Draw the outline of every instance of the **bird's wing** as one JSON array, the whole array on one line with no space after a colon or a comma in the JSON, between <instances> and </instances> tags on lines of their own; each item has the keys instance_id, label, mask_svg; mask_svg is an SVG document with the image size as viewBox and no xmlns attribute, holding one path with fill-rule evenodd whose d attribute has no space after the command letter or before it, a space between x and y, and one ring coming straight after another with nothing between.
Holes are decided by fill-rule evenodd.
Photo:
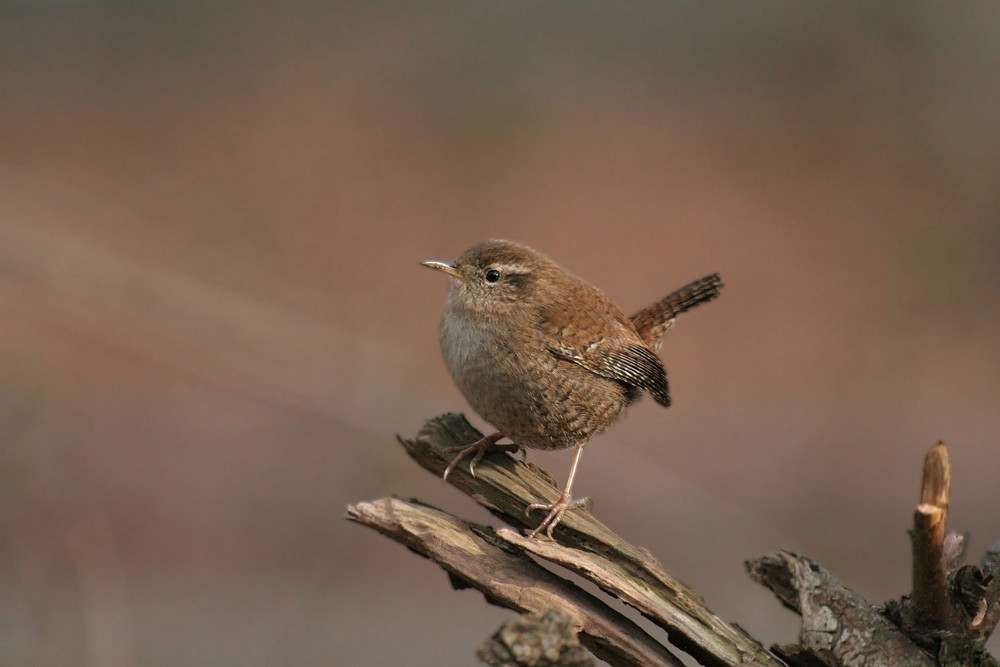
<instances>
[{"instance_id":1,"label":"bird's wing","mask_svg":"<svg viewBox=\"0 0 1000 667\"><path fill-rule=\"evenodd\" d=\"M640 344L619 344L603 339L592 343L582 350L563 343L557 343L550 346L551 353L558 358L577 364L598 376L614 380L649 391L656 401L665 407L670 405L669 390L665 371L661 361L652 351Z\"/></svg>"},{"instance_id":2,"label":"bird's wing","mask_svg":"<svg viewBox=\"0 0 1000 667\"><path fill-rule=\"evenodd\" d=\"M555 357L578 365L598 376L647 390L660 405L670 406L670 399L665 370L658 356L644 344L632 323L608 297L591 286L580 281L573 286L574 294L563 300L544 303L534 311L536 331L541 334L544 344ZM572 311L572 317L567 318L567 303L587 303L589 308Z\"/></svg>"}]
</instances>

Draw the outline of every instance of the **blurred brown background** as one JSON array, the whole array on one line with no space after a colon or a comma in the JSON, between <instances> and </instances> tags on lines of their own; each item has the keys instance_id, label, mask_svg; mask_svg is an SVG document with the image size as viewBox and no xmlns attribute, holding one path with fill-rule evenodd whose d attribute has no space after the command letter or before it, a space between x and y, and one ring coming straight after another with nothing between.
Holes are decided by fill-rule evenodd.
<instances>
[{"instance_id":1,"label":"blurred brown background","mask_svg":"<svg viewBox=\"0 0 1000 667\"><path fill-rule=\"evenodd\" d=\"M447 282L417 262L451 258L484 237L509 238L531 244L604 289L629 312L708 272L721 271L728 285L721 300L683 317L663 346L675 404L666 412L647 399L587 450L577 489L594 497L597 516L655 555L720 613L767 641L792 640L797 621L744 575L742 560L783 547L805 552L873 600L896 597L909 589L909 525L924 453L939 438L951 444L955 481L951 526L972 533L972 559L998 537L1000 328L1000 7L992 3L754 4L653 3L201 3L6 1L0 5L0 659L3 665L463 665L509 612L488 607L478 593L452 591L438 568L343 518L345 504L399 493L487 522L469 500L411 464L395 441L441 411L468 410L441 363L436 334ZM563 480L571 456L531 454Z\"/></svg>"}]
</instances>

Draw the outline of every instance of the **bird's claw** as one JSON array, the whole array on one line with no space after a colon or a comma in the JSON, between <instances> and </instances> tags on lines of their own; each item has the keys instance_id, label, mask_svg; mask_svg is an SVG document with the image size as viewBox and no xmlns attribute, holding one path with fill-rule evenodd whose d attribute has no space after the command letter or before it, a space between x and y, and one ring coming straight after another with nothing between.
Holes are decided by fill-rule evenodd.
<instances>
[{"instance_id":1,"label":"bird's claw","mask_svg":"<svg viewBox=\"0 0 1000 667\"><path fill-rule=\"evenodd\" d=\"M525 510L525 515L528 516L533 510L546 510L550 512L541 523L532 531L528 535L529 539L537 536L540 531L544 530L549 539L554 540L552 531L561 520L566 510L582 506L588 507L592 504L590 498L586 497L574 500L568 495L563 495L556 503L533 503L527 506Z\"/></svg>"},{"instance_id":2,"label":"bird's claw","mask_svg":"<svg viewBox=\"0 0 1000 667\"><path fill-rule=\"evenodd\" d=\"M496 442L504 437L502 433L495 433L484 437L467 447L461 448L459 452L446 468L443 474L443 480L447 480L451 473L460 462L470 454L476 453L469 465L470 473L475 478L475 466L485 455L488 451L496 445Z\"/></svg>"}]
</instances>

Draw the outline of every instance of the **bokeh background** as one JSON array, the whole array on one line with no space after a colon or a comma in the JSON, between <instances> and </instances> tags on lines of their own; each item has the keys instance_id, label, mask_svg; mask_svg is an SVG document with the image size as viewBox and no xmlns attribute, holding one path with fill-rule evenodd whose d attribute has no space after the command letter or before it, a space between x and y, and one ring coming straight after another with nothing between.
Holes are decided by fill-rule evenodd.
<instances>
[{"instance_id":1,"label":"bokeh background","mask_svg":"<svg viewBox=\"0 0 1000 667\"><path fill-rule=\"evenodd\" d=\"M718 612L768 642L793 640L797 620L744 574L742 560L784 547L808 554L872 600L896 598L910 588L908 528L917 498L922 456L940 438L951 445L954 475L951 527L970 531L973 560L999 535L1000 421L1000 7L993 3L578 3L96 2L0 1L0 659L3 665L461 665L510 612L486 606L479 593L452 590L437 567L343 517L346 504L393 494L421 499L475 520L492 521L470 501L410 463L395 441L438 413L468 410L441 362L436 335L447 282L417 263L454 257L477 240L506 237L534 245L633 311L687 282L718 269L728 283L722 299L683 317L662 346L675 403L667 412L646 399L586 451L576 488L594 498L597 517L653 553ZM570 455L531 454L564 480Z\"/></svg>"}]
</instances>

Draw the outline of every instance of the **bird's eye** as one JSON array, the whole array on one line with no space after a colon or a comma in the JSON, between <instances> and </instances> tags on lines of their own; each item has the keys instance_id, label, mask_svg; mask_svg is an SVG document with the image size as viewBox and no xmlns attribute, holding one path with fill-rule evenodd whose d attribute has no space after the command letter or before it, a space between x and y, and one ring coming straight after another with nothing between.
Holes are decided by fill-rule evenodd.
<instances>
[{"instance_id":1,"label":"bird's eye","mask_svg":"<svg viewBox=\"0 0 1000 667\"><path fill-rule=\"evenodd\" d=\"M486 272L485 277L488 283L495 283L500 280L501 274L499 270L495 269L491 269Z\"/></svg>"}]
</instances>

